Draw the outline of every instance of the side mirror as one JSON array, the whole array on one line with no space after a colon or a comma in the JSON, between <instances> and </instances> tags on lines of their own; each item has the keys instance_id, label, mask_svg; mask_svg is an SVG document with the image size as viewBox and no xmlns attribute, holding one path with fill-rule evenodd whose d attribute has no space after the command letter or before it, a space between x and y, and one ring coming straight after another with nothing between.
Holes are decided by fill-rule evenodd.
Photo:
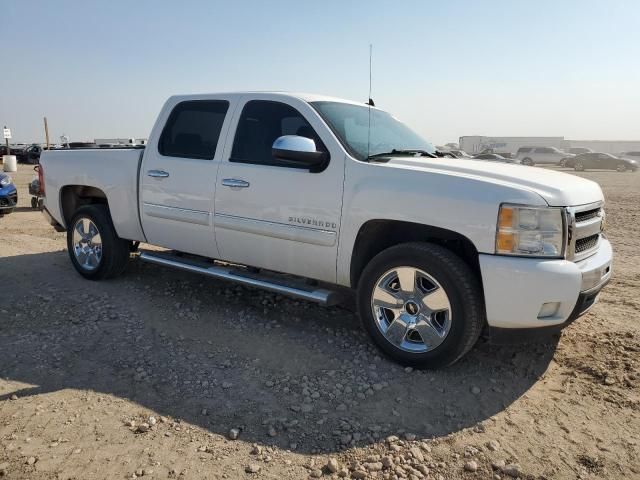
<instances>
[{"instance_id":1,"label":"side mirror","mask_svg":"<svg viewBox=\"0 0 640 480\"><path fill-rule=\"evenodd\" d=\"M295 135L286 135L280 137L275 140L272 146L272 153L273 157L286 163L291 163L291 166L302 166L306 168L312 169L323 164L327 158L327 153L318 151L317 152L314 140L309 138Z\"/></svg>"}]
</instances>

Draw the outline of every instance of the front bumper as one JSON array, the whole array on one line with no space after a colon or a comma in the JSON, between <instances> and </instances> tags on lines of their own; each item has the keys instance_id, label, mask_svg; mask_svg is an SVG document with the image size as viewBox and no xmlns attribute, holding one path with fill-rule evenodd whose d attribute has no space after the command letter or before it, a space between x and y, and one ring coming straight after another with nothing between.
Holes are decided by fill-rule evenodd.
<instances>
[{"instance_id":1,"label":"front bumper","mask_svg":"<svg viewBox=\"0 0 640 480\"><path fill-rule=\"evenodd\" d=\"M597 253L583 260L579 261L533 259L480 254L480 264L484 290L488 326L493 329L526 329L564 326L588 311L596 301L598 293L610 279L612 272L612 248L607 238L602 238ZM541 312L545 304L557 304L557 309L551 314Z\"/></svg>"}]
</instances>

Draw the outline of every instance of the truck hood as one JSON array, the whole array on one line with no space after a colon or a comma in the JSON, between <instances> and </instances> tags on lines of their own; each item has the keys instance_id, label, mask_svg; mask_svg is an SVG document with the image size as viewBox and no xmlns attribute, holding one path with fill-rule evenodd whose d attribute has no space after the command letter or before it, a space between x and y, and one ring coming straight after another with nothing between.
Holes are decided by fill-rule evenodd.
<instances>
[{"instance_id":1,"label":"truck hood","mask_svg":"<svg viewBox=\"0 0 640 480\"><path fill-rule=\"evenodd\" d=\"M507 164L496 162L462 159L429 158L425 157L392 157L386 165L393 167L420 171L468 177L491 183L496 183L524 189L537 193L551 206L574 206L603 201L602 190L597 183L571 174L559 172L539 167L531 167L515 164Z\"/></svg>"}]
</instances>

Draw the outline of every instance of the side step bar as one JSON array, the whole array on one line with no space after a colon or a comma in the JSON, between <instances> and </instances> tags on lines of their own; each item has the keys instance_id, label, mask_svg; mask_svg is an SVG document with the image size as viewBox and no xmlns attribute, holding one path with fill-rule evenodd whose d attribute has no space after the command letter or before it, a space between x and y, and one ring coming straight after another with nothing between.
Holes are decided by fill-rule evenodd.
<instances>
[{"instance_id":1,"label":"side step bar","mask_svg":"<svg viewBox=\"0 0 640 480\"><path fill-rule=\"evenodd\" d=\"M149 263L171 267L220 279L231 281L245 285L259 288L292 297L318 303L325 306L336 305L339 301L339 292L307 285L302 282L298 282L285 279L273 278L263 274L254 274L236 266L216 265L203 261L160 252L142 252L139 259Z\"/></svg>"}]
</instances>

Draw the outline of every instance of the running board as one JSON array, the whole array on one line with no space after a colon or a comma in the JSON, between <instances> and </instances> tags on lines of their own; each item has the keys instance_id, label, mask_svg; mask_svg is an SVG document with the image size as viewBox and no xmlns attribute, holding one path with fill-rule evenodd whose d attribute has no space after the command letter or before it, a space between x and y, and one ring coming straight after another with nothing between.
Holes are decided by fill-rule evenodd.
<instances>
[{"instance_id":1,"label":"running board","mask_svg":"<svg viewBox=\"0 0 640 480\"><path fill-rule=\"evenodd\" d=\"M141 252L139 259L145 262L171 267L189 272L196 273L274 292L288 296L318 303L325 306L335 305L340 302L338 292L313 286L283 278L272 278L264 274L255 274L247 271L241 267L213 264L206 261L159 252Z\"/></svg>"}]
</instances>

